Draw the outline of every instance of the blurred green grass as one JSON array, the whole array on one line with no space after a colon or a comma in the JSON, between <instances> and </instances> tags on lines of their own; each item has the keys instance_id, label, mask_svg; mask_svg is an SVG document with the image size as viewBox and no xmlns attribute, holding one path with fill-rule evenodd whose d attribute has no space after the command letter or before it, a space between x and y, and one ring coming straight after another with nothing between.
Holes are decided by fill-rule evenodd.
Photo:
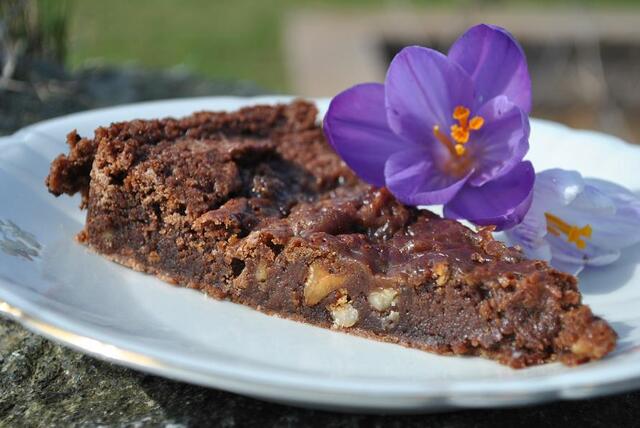
<instances>
[{"instance_id":1,"label":"blurred green grass","mask_svg":"<svg viewBox=\"0 0 640 428\"><path fill-rule=\"evenodd\" d=\"M68 62L74 68L93 60L98 60L109 64L130 62L148 67L163 68L181 65L194 72L213 78L251 80L272 91L286 92L289 88L283 59L280 24L289 8L302 6L361 7L374 8L395 5L436 5L469 6L479 4L468 0L448 1L444 0L382 1L351 0L116 0L77 0L72 2ZM560 0L531 0L485 1L481 4L506 5L520 4L571 5L637 5L638 0L586 0L578 3Z\"/></svg>"},{"instance_id":2,"label":"blurred green grass","mask_svg":"<svg viewBox=\"0 0 640 428\"><path fill-rule=\"evenodd\" d=\"M110 1L92 0L79 0L73 4L70 38L69 62L72 67L80 65L91 59L98 59L107 63L132 62L151 67L169 67L182 64L192 71L214 78L251 80L271 90L284 91L288 90L281 46L280 22L289 8L306 4L315 5L370 4L371 2L355 0L306 1L284 0L134 0L114 0Z\"/></svg>"}]
</instances>

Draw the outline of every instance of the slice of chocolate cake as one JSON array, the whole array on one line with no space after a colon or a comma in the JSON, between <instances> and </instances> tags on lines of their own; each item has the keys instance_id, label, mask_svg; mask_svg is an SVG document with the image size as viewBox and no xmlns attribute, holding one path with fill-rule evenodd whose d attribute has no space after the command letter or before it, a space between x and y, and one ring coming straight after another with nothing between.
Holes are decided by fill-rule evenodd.
<instances>
[{"instance_id":1,"label":"slice of chocolate cake","mask_svg":"<svg viewBox=\"0 0 640 428\"><path fill-rule=\"evenodd\" d=\"M582 303L575 277L554 270L544 262L525 259L520 252L493 240L489 227L475 232L457 222L400 204L384 189L371 188L358 180L326 143L317 122L315 106L300 101L287 105L250 107L234 113L197 113L187 118L118 123L97 130L93 139L80 138L74 131L67 137L71 152L54 160L46 183L53 194L82 192L88 214L85 228L78 239L111 260L186 287L290 319L443 354L481 355L516 368L558 360L570 365L601 358L614 348L617 334Z\"/></svg>"}]
</instances>

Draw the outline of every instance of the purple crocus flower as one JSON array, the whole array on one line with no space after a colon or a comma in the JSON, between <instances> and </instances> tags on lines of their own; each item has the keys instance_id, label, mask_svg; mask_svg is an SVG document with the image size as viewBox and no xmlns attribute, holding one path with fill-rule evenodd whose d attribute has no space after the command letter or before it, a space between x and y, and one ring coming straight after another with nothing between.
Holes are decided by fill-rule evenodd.
<instances>
[{"instance_id":1,"label":"purple crocus flower","mask_svg":"<svg viewBox=\"0 0 640 428\"><path fill-rule=\"evenodd\" d=\"M518 244L529 257L548 261L557 269L577 275L586 266L602 266L613 262L619 258L622 249L640 242L640 199L630 191L614 183L599 179L583 178L578 172L558 169L551 169L537 173L532 204L522 223L505 233L511 244Z\"/></svg>"},{"instance_id":2,"label":"purple crocus flower","mask_svg":"<svg viewBox=\"0 0 640 428\"><path fill-rule=\"evenodd\" d=\"M531 104L531 88L525 55L515 39L504 29L487 25L478 25L470 29L455 42L447 56L431 49L414 46L403 49L391 62L384 84L368 83L357 85L339 94L332 100L324 121L324 129L329 142L349 166L364 180L375 186L385 186L402 202L409 205L444 205L444 216L451 218L463 218L480 225L496 225L500 230L519 224L530 205L535 174L531 163L522 160L528 149L529 126L528 117Z\"/></svg>"}]
</instances>

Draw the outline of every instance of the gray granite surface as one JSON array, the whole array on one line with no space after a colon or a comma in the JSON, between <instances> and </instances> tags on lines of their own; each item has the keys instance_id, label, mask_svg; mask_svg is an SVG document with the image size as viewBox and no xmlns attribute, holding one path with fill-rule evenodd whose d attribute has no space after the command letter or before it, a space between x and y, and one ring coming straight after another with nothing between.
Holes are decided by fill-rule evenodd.
<instances>
[{"instance_id":1,"label":"gray granite surface","mask_svg":"<svg viewBox=\"0 0 640 428\"><path fill-rule=\"evenodd\" d=\"M290 407L261 401L217 390L193 386L130 370L83 355L31 333L14 322L0 318L0 426L174 426L329 427L443 427L550 426L584 426L593 427L640 426L640 392L589 400L559 402L531 407L496 410L471 410L428 415L397 416L341 414ZM43 65L30 70L29 85L19 92L0 90L0 135L7 134L25 125L44 119L86 109L143 100L204 95L253 95L263 92L250 82L212 82L192 76L181 70L150 72L132 68L118 69L100 68L86 69L71 75L57 68Z\"/></svg>"}]
</instances>

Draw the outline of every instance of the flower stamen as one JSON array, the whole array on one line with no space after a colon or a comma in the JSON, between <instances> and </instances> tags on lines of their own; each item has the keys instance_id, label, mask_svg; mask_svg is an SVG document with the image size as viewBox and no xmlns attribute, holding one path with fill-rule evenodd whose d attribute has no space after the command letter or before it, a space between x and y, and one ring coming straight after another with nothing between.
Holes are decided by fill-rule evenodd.
<instances>
[{"instance_id":1,"label":"flower stamen","mask_svg":"<svg viewBox=\"0 0 640 428\"><path fill-rule=\"evenodd\" d=\"M474 116L469 123L469 129L474 130L478 130L482 128L484 124L484 118L480 116Z\"/></svg>"},{"instance_id":2,"label":"flower stamen","mask_svg":"<svg viewBox=\"0 0 640 428\"><path fill-rule=\"evenodd\" d=\"M586 248L586 242L583 238L590 239L592 235L592 227L588 224L582 227L579 227L575 225L571 225L555 215L545 212L545 216L547 220L547 228L548 232L555 236L559 236L562 234L566 235L568 243L574 243L578 249L583 250Z\"/></svg>"},{"instance_id":3,"label":"flower stamen","mask_svg":"<svg viewBox=\"0 0 640 428\"><path fill-rule=\"evenodd\" d=\"M461 126L466 126L467 124L468 119L470 115L470 111L468 108L459 105L455 107L453 114L453 118L460 122Z\"/></svg>"},{"instance_id":4,"label":"flower stamen","mask_svg":"<svg viewBox=\"0 0 640 428\"><path fill-rule=\"evenodd\" d=\"M434 126L434 134L439 141L445 145L452 155L459 157L465 155L467 149L463 146L469 141L471 131L476 131L482 128L484 124L484 118L480 116L475 116L469 119L471 111L466 107L460 105L455 107L452 116L458 123L450 126L450 136L453 140L453 142L444 134L440 130L438 125Z\"/></svg>"},{"instance_id":5,"label":"flower stamen","mask_svg":"<svg viewBox=\"0 0 640 428\"><path fill-rule=\"evenodd\" d=\"M458 155L459 157L456 147L447 136L447 135L441 132L439 127L440 126L436 125L433 128L433 132L435 137L448 149L450 153L454 156Z\"/></svg>"}]
</instances>

